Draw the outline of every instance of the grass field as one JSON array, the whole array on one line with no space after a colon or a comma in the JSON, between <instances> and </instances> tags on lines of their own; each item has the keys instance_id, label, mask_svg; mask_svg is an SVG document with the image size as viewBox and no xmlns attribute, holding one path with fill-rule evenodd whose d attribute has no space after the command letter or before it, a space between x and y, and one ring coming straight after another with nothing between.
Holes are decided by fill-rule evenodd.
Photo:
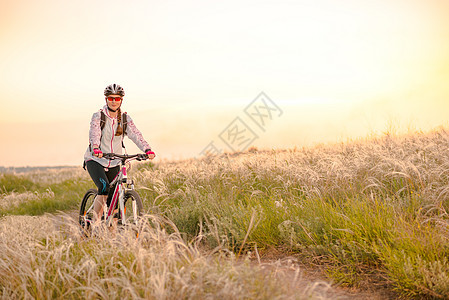
<instances>
[{"instance_id":1,"label":"grass field","mask_svg":"<svg viewBox=\"0 0 449 300\"><path fill-rule=\"evenodd\" d=\"M247 265L236 263L234 258L252 257L274 248L280 252L295 256L303 262L322 265L331 279L340 284L350 286L382 285L407 298L449 298L449 217L449 132L442 128L431 132L418 132L400 136L388 134L344 143L286 150L263 150L251 149L247 152L175 162L139 164L131 172L147 212L153 217L140 242L121 237L96 241L78 241L75 233L50 230L44 236L41 229L29 229L24 237L12 229L12 214L33 215L76 208L85 190L92 185L85 173L28 174L23 176L7 174L0 176L0 214L9 215L2 218L2 245L7 248L0 250L0 284L3 296L31 297L64 296L75 298L95 295L99 297L110 288L129 298L140 297L159 298L163 293L168 298L234 298L238 290L242 299L304 298L312 294L293 294L288 288L282 289L276 278L255 276ZM142 267L136 251L148 259L147 266L163 277L153 277ZM26 274L11 281L11 276L21 273ZM117 240L125 249L117 252ZM64 282L64 290L52 288ZM30 260L41 255L34 265ZM211 254L214 249L219 249L217 254Z\"/></svg>"}]
</instances>

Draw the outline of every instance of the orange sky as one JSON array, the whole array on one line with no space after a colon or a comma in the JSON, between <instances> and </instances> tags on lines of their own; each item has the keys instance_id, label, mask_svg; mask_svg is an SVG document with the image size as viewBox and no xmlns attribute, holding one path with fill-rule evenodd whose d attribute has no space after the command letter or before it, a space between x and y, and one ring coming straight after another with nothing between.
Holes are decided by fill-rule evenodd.
<instances>
[{"instance_id":1,"label":"orange sky","mask_svg":"<svg viewBox=\"0 0 449 300\"><path fill-rule=\"evenodd\" d=\"M87 142L88 126L91 115L103 105L102 91L107 84L117 82L126 89L124 108L133 118L160 158L196 157L210 141L220 142L219 135L237 116L245 120L244 108L263 90L283 111L282 116L270 123L265 131L259 130L254 145L260 147L292 147L367 135L372 132L382 132L393 121L406 130L410 125L425 130L445 124L449 109L449 1L439 0L357 1L353 0L281 1L201 1L181 0L165 2L147 1L58 1L54 0L18 1L7 0L2 2L0 14L0 83L2 111L1 128L0 166L49 165L80 165Z\"/></svg>"}]
</instances>

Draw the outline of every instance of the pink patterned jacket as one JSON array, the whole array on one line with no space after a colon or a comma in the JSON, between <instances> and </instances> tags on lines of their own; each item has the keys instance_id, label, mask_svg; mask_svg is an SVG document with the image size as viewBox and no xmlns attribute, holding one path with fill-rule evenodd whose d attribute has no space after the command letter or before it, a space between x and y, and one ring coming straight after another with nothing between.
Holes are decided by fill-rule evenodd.
<instances>
[{"instance_id":1,"label":"pink patterned jacket","mask_svg":"<svg viewBox=\"0 0 449 300\"><path fill-rule=\"evenodd\" d=\"M103 153L111 153L122 154L122 147L123 135L119 136L115 136L115 134L118 124L117 118L113 118L110 116L106 105L100 110L93 114L90 124L89 137L89 142L92 147L99 147ZM144 151L151 148L144 138L140 131L137 128L130 116L127 113L127 126L125 134L135 143L140 150ZM84 155L84 160L86 161L93 160L99 163L106 168L117 166L120 162L116 160L111 161L103 158L99 158L92 155L91 149L89 145ZM105 125L102 131L100 125L101 115L102 110L106 116Z\"/></svg>"}]
</instances>

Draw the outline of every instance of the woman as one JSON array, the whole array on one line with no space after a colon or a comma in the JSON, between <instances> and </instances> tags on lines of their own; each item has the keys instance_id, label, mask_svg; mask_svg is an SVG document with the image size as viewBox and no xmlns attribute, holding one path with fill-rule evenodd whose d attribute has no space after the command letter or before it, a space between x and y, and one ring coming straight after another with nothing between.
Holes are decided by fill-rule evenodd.
<instances>
[{"instance_id":1,"label":"woman","mask_svg":"<svg viewBox=\"0 0 449 300\"><path fill-rule=\"evenodd\" d=\"M109 191L109 184L119 172L119 161L102 158L103 152L110 153L122 154L122 148L124 135L126 135L143 151L148 155L149 159L153 159L155 155L151 148L135 125L129 115L121 112L121 107L125 93L122 87L117 84L111 84L105 88L104 92L106 104L101 110L93 114L90 125L89 136L89 140L90 144L84 155L85 165L92 179L98 188L98 194L94 201L94 222L103 212L103 207L106 202Z\"/></svg>"}]
</instances>

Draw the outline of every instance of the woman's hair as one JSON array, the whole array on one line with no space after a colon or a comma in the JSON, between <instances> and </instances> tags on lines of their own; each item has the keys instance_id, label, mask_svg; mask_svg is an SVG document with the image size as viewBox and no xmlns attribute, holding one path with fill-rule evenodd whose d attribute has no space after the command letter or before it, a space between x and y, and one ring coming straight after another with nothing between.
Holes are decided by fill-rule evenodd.
<instances>
[{"instance_id":1,"label":"woman's hair","mask_svg":"<svg viewBox=\"0 0 449 300\"><path fill-rule=\"evenodd\" d=\"M119 136L123 134L123 130L121 124L122 123L122 119L121 108L118 108L117 112L117 116L118 124L117 129L115 135L115 136Z\"/></svg>"}]
</instances>

